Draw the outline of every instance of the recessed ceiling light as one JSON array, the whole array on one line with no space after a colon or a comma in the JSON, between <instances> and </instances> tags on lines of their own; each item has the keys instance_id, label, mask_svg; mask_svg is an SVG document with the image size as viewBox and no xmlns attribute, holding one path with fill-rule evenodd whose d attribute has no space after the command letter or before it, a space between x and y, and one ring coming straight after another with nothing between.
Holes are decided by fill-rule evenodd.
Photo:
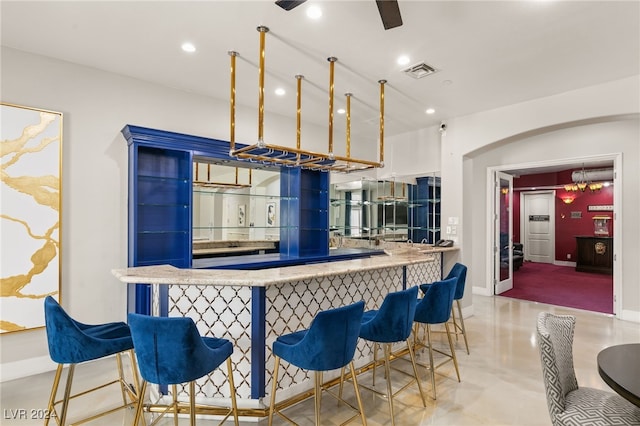
<instances>
[{"instance_id":1,"label":"recessed ceiling light","mask_svg":"<svg viewBox=\"0 0 640 426\"><path fill-rule=\"evenodd\" d=\"M429 108L426 110L426 114L433 114L435 113L435 109L431 108Z\"/></svg>"},{"instance_id":2,"label":"recessed ceiling light","mask_svg":"<svg viewBox=\"0 0 640 426\"><path fill-rule=\"evenodd\" d=\"M192 43L188 42L184 42L181 47L183 51L190 53L192 53L196 51L196 48Z\"/></svg>"},{"instance_id":3,"label":"recessed ceiling light","mask_svg":"<svg viewBox=\"0 0 640 426\"><path fill-rule=\"evenodd\" d=\"M397 61L398 65L406 65L410 63L410 58L407 56L405 55L401 55L403 56L398 57Z\"/></svg>"},{"instance_id":4,"label":"recessed ceiling light","mask_svg":"<svg viewBox=\"0 0 640 426\"><path fill-rule=\"evenodd\" d=\"M344 114L346 112L345 109L341 108L337 110L337 113L340 114Z\"/></svg>"},{"instance_id":5,"label":"recessed ceiling light","mask_svg":"<svg viewBox=\"0 0 640 426\"><path fill-rule=\"evenodd\" d=\"M323 16L322 15L322 10L316 5L310 5L306 10L306 14L310 19L314 19L314 20L318 19Z\"/></svg>"},{"instance_id":6,"label":"recessed ceiling light","mask_svg":"<svg viewBox=\"0 0 640 426\"><path fill-rule=\"evenodd\" d=\"M275 94L279 96L281 96L285 95L286 91L282 88L279 88L275 89Z\"/></svg>"}]
</instances>

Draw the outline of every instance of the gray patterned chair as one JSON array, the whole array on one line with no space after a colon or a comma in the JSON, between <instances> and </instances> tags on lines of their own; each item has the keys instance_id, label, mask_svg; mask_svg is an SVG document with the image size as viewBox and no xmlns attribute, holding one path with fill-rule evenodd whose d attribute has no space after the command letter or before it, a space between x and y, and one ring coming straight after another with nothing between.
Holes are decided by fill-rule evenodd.
<instances>
[{"instance_id":1,"label":"gray patterned chair","mask_svg":"<svg viewBox=\"0 0 640 426\"><path fill-rule=\"evenodd\" d=\"M618 425L640 425L640 408L635 406L619 395L598 389L579 387L576 379L573 363L572 346L576 317L569 315L555 315L550 313L542 312L538 315L537 329L547 403L553 426Z\"/></svg>"}]
</instances>

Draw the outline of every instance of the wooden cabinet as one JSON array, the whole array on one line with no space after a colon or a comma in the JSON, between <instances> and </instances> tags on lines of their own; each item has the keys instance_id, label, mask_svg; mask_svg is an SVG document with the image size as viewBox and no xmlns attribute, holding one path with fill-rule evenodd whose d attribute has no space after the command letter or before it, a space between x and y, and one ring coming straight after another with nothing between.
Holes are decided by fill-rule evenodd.
<instances>
[{"instance_id":1,"label":"wooden cabinet","mask_svg":"<svg viewBox=\"0 0 640 426\"><path fill-rule=\"evenodd\" d=\"M589 272L594 272L608 274L613 274L613 237L576 236L577 246L577 256L576 271Z\"/></svg>"}]
</instances>

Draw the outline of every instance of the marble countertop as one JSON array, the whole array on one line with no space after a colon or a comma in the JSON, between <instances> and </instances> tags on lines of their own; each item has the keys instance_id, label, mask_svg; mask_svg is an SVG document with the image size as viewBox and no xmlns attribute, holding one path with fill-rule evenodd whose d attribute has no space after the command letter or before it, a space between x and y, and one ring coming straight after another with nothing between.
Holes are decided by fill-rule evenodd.
<instances>
[{"instance_id":1,"label":"marble countertop","mask_svg":"<svg viewBox=\"0 0 640 426\"><path fill-rule=\"evenodd\" d=\"M249 271L205 269L182 269L167 265L146 266L112 270L112 274L124 283L164 284L242 286L254 286L263 287L275 284L339 275L362 271L388 268L423 263L434 262L436 253L458 250L455 248L431 248L423 249L408 248L384 252L387 254L366 258L305 265L283 267Z\"/></svg>"}]
</instances>

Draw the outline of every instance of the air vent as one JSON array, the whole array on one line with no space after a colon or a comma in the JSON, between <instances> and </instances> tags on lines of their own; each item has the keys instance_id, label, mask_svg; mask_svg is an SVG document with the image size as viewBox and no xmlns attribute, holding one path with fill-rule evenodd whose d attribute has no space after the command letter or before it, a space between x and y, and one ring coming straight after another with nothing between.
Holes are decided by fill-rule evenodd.
<instances>
[{"instance_id":1,"label":"air vent","mask_svg":"<svg viewBox=\"0 0 640 426\"><path fill-rule=\"evenodd\" d=\"M425 63L419 63L414 65L413 65L408 68L403 70L404 73L416 79L420 79L436 72L436 69L430 66Z\"/></svg>"}]
</instances>

